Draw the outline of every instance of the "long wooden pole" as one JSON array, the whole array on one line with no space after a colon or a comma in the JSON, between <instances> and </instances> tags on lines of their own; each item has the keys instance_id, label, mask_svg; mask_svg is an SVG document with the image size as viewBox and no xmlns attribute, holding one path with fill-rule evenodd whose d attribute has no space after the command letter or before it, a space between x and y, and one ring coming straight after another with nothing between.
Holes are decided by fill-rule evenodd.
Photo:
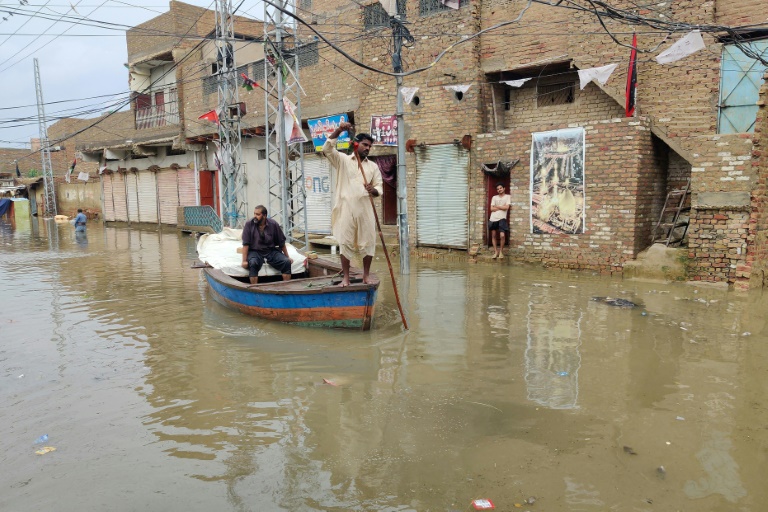
<instances>
[{"instance_id":1,"label":"long wooden pole","mask_svg":"<svg viewBox=\"0 0 768 512\"><path fill-rule=\"evenodd\" d=\"M386 247L378 216L373 199L369 192L369 197L376 223L377 230L379 234L383 249L386 259L393 286L396 301L405 330L409 330L407 323L400 301L396 282L391 263L388 251ZM367 185L367 182L359 155L356 148L354 152L363 180L364 185Z\"/></svg>"}]
</instances>

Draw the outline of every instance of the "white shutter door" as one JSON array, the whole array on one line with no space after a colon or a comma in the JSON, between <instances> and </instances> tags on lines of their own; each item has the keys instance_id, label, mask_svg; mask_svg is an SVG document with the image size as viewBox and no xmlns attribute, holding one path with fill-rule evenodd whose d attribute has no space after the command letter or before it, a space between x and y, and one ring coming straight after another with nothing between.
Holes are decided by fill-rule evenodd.
<instances>
[{"instance_id":1,"label":"white shutter door","mask_svg":"<svg viewBox=\"0 0 768 512\"><path fill-rule=\"evenodd\" d=\"M306 195L307 223L307 229L309 233L326 234L331 234L331 221L332 199L330 168L327 159L316 156L307 156L304 160L304 176Z\"/></svg>"},{"instance_id":2,"label":"white shutter door","mask_svg":"<svg viewBox=\"0 0 768 512\"><path fill-rule=\"evenodd\" d=\"M468 241L468 153L463 147L450 144L429 146L416 152L417 179L416 184L417 228L418 245L425 245L466 249Z\"/></svg>"},{"instance_id":3,"label":"white shutter door","mask_svg":"<svg viewBox=\"0 0 768 512\"><path fill-rule=\"evenodd\" d=\"M195 171L190 169L179 169L177 173L178 193L180 206L193 206L197 205L197 192L195 186Z\"/></svg>"},{"instance_id":4,"label":"white shutter door","mask_svg":"<svg viewBox=\"0 0 768 512\"><path fill-rule=\"evenodd\" d=\"M115 221L115 211L113 195L113 179L111 174L105 174L101 176L102 185L103 207L102 206L103 216L105 221Z\"/></svg>"},{"instance_id":5,"label":"white shutter door","mask_svg":"<svg viewBox=\"0 0 768 512\"><path fill-rule=\"evenodd\" d=\"M128 222L125 173L116 173L112 175L113 182L112 188L114 203L114 209L115 221Z\"/></svg>"},{"instance_id":6,"label":"white shutter door","mask_svg":"<svg viewBox=\"0 0 768 512\"><path fill-rule=\"evenodd\" d=\"M140 214L140 222L145 223L158 223L158 208L157 195L156 172L144 171L136 173L138 185L139 206Z\"/></svg>"},{"instance_id":7,"label":"white shutter door","mask_svg":"<svg viewBox=\"0 0 768 512\"><path fill-rule=\"evenodd\" d=\"M168 170L162 170L157 173L157 181L158 197L160 216L160 222L164 224L177 224L177 208L179 205L179 198L177 182L177 174L175 170L170 169Z\"/></svg>"},{"instance_id":8,"label":"white shutter door","mask_svg":"<svg viewBox=\"0 0 768 512\"><path fill-rule=\"evenodd\" d=\"M125 174L126 186L126 197L128 216L128 220L131 222L140 222L139 211L137 180L136 173L131 172Z\"/></svg>"}]
</instances>

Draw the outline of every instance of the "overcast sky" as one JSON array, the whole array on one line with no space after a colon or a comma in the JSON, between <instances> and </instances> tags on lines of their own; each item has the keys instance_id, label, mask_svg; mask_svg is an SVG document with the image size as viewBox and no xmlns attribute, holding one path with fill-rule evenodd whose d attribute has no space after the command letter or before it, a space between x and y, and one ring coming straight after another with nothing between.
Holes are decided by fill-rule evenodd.
<instances>
[{"instance_id":1,"label":"overcast sky","mask_svg":"<svg viewBox=\"0 0 768 512\"><path fill-rule=\"evenodd\" d=\"M94 117L109 109L121 98L127 98L128 86L128 74L124 64L127 60L125 25L134 26L168 11L168 3L160 0L74 0L71 5L67 0L30 0L26 6L20 3L28 0L0 0L0 147L29 148L29 139L39 137L33 59L38 58L46 116L52 121L57 117ZM246 0L238 13L259 19L263 18L262 5L256 0ZM213 9L212 0L184 0L188 3ZM102 22L116 25L112 30L101 27ZM23 16L18 9L34 16ZM84 116L78 114L85 111L94 111ZM83 25L98 23L99 27ZM8 14L15 9L15 15Z\"/></svg>"}]
</instances>

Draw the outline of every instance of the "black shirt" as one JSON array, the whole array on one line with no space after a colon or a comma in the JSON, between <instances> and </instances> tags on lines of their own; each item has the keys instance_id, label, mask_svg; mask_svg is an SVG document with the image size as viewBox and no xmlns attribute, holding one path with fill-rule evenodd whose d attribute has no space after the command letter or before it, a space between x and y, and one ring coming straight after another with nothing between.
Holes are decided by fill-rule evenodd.
<instances>
[{"instance_id":1,"label":"black shirt","mask_svg":"<svg viewBox=\"0 0 768 512\"><path fill-rule=\"evenodd\" d=\"M263 233L260 232L255 218L248 221L245 225L242 234L243 245L249 247L249 252L254 251L265 254L276 248L282 248L286 242L286 238L277 222L273 219L267 218Z\"/></svg>"}]
</instances>

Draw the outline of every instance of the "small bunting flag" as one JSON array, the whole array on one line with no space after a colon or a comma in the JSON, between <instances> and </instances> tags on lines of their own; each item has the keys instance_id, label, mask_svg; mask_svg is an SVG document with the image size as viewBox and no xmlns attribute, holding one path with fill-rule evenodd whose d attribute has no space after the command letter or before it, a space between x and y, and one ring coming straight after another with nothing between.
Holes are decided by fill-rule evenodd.
<instances>
[{"instance_id":1,"label":"small bunting flag","mask_svg":"<svg viewBox=\"0 0 768 512\"><path fill-rule=\"evenodd\" d=\"M251 91L255 88L253 87L259 87L259 84L253 80L250 79L246 74L242 73L241 72L241 77L243 81L243 86L246 90Z\"/></svg>"}]
</instances>

